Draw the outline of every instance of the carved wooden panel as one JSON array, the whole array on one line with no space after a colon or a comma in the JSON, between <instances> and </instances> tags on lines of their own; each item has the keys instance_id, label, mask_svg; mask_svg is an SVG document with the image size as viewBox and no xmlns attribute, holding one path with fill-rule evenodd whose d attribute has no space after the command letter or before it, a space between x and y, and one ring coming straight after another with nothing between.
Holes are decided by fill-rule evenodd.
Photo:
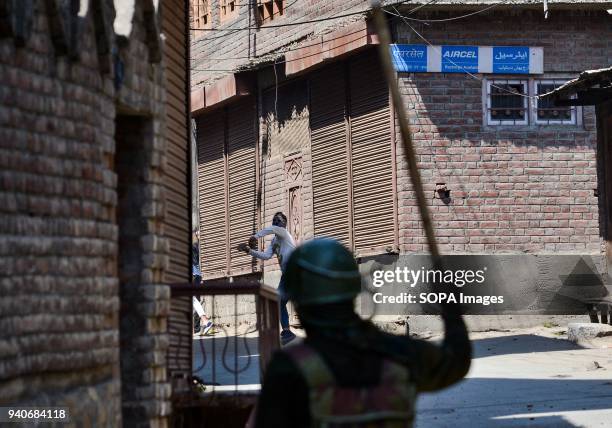
<instances>
[{"instance_id":1,"label":"carved wooden panel","mask_svg":"<svg viewBox=\"0 0 612 428\"><path fill-rule=\"evenodd\" d=\"M303 162L300 153L285 159L284 167L285 173L285 186L287 193L287 198L288 228L297 243L302 240L303 232L303 217L302 194Z\"/></svg>"},{"instance_id":2,"label":"carved wooden panel","mask_svg":"<svg viewBox=\"0 0 612 428\"><path fill-rule=\"evenodd\" d=\"M303 213L302 206L302 186L297 186L289 189L288 201L289 203L288 227L296 242L300 242L302 238Z\"/></svg>"},{"instance_id":3,"label":"carved wooden panel","mask_svg":"<svg viewBox=\"0 0 612 428\"><path fill-rule=\"evenodd\" d=\"M303 165L302 159L301 155L296 155L285 159L285 179L286 187L293 187L297 184L301 185L302 181L303 173L302 169Z\"/></svg>"}]
</instances>

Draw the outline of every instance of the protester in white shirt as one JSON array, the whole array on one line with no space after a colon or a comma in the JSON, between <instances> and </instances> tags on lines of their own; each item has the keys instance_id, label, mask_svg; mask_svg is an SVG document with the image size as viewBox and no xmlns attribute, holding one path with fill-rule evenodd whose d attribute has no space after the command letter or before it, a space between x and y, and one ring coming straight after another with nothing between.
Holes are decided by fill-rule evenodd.
<instances>
[{"instance_id":1,"label":"protester in white shirt","mask_svg":"<svg viewBox=\"0 0 612 428\"><path fill-rule=\"evenodd\" d=\"M199 263L199 231L195 230L192 236L192 282L194 286L201 286L201 273ZM200 327L199 334L204 335L208 333L212 327L212 322L206 314L200 301L193 295L193 310L198 314L200 322Z\"/></svg>"},{"instance_id":2,"label":"protester in white shirt","mask_svg":"<svg viewBox=\"0 0 612 428\"><path fill-rule=\"evenodd\" d=\"M287 301L284 290L284 273L287 262L296 245L294 239L286 228L287 222L286 216L281 212L277 212L272 219L272 225L261 230L251 237L249 241L249 245L242 246L242 249L249 254L258 259L267 260L276 254L282 273L278 288L280 299L280 320L282 329L281 336L281 341L284 345L295 338L295 334L290 330L289 321L289 317L286 305ZM256 240L271 234L275 235L272 241L265 251L258 251L250 247L255 246Z\"/></svg>"}]
</instances>

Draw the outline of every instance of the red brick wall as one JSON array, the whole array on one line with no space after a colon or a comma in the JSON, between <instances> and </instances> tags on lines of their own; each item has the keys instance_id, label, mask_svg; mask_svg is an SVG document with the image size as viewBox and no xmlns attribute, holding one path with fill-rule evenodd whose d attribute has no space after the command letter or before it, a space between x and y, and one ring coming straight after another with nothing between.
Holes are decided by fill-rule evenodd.
<instances>
[{"instance_id":1,"label":"red brick wall","mask_svg":"<svg viewBox=\"0 0 612 428\"><path fill-rule=\"evenodd\" d=\"M162 280L168 261L168 242L164 236L165 196L163 190L166 150L164 116L163 64L151 64L142 10L137 9L130 41L117 49L126 69L118 91L111 73L101 71L100 39L113 47L114 33L107 39L97 24L106 23L112 30L112 1L94 2L106 6L106 15L90 4L79 38L78 57L63 56L54 43L52 2L32 1L34 8L25 12L32 17L32 31L19 46L13 37L0 38L0 242L0 314L3 353L0 368L0 405L69 406L71 421L76 426L121 426L123 406L137 410L140 422L165 427L170 409L170 385L166 375L167 321L169 290ZM127 129L115 129L118 111L143 114L151 124L146 135L139 136L140 167L130 173L140 178L139 207L121 218L143 224L131 266L124 267L138 279L128 294L118 275L118 257L127 265L130 261L119 253L117 212L119 176L114 164L117 134L127 133ZM121 378L120 359L128 349L138 356L129 377ZM120 331L120 306L128 308L135 323ZM123 421L126 426L136 426L129 417Z\"/></svg>"},{"instance_id":2,"label":"red brick wall","mask_svg":"<svg viewBox=\"0 0 612 428\"><path fill-rule=\"evenodd\" d=\"M399 81L409 113L422 176L442 251L447 253L556 252L598 253L601 249L598 218L598 199L592 190L597 187L596 142L594 108L583 108L583 124L575 126L552 125L513 127L483 126L482 83L464 74L432 74L400 74ZM434 44L510 45L539 46L544 47L544 72L571 75L586 69L608 66L612 57L612 30L605 12L588 14L554 11L548 21L544 21L540 12L508 13L502 12L451 22L416 26L419 31ZM398 150L398 187L401 251L420 252L426 249L400 144ZM399 20L395 31L400 43L423 43ZM436 182L444 182L451 191L452 201L447 206L439 199L432 199ZM439 14L433 18L443 18L451 15Z\"/></svg>"}]
</instances>

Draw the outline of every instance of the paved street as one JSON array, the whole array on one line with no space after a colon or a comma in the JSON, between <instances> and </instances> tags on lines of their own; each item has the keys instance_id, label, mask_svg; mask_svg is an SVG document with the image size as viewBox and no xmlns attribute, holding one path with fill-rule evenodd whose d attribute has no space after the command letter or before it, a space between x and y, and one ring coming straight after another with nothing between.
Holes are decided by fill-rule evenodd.
<instances>
[{"instance_id":1,"label":"paved street","mask_svg":"<svg viewBox=\"0 0 612 428\"><path fill-rule=\"evenodd\" d=\"M193 346L193 366L195 375L201 378L205 383L214 386L215 391L234 391L238 384L238 390L245 391L259 390L260 386L258 341L257 333L249 333L236 336L231 334L227 336L221 332L216 334L202 337L194 335ZM212 391L213 387L208 387L207 391ZM209 358L214 354L214 359Z\"/></svg>"},{"instance_id":2,"label":"paved street","mask_svg":"<svg viewBox=\"0 0 612 428\"><path fill-rule=\"evenodd\" d=\"M467 381L439 393L421 395L418 404L418 416L416 426L421 428L461 426L480 427L498 426L571 427L597 427L612 426L612 348L586 349L564 340L562 327L549 329L541 327L500 332L472 333L475 356ZM205 382L219 384L213 388L217 391L234 391L236 380L239 385L238 390L246 392L259 389L259 358L256 333L250 333L245 336L229 336L227 340L221 332L216 335L204 337L194 336L194 368ZM214 360L209 359L214 345L216 356ZM607 343L599 346L612 346L612 342Z\"/></svg>"},{"instance_id":3,"label":"paved street","mask_svg":"<svg viewBox=\"0 0 612 428\"><path fill-rule=\"evenodd\" d=\"M438 393L422 395L418 404L416 427L438 427L463 426L478 427L501 426L574 427L595 427L612 426L612 348L594 349L585 349L554 336L553 332L561 330L544 328L503 332L476 333L472 335L475 354L475 358L467 380L454 387Z\"/></svg>"}]
</instances>

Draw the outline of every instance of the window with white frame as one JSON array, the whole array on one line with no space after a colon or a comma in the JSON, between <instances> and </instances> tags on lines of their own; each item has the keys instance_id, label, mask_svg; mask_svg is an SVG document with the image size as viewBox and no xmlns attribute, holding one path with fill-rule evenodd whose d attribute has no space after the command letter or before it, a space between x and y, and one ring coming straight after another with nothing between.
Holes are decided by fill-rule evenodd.
<instances>
[{"instance_id":1,"label":"window with white frame","mask_svg":"<svg viewBox=\"0 0 612 428\"><path fill-rule=\"evenodd\" d=\"M577 125L580 121L580 111L578 107L572 106L556 106L553 100L548 98L537 98L537 96L545 94L560 86L570 79L538 78L530 78L528 79L486 79L484 86L486 92L484 101L485 109L485 124L494 126L503 125Z\"/></svg>"},{"instance_id":2,"label":"window with white frame","mask_svg":"<svg viewBox=\"0 0 612 428\"><path fill-rule=\"evenodd\" d=\"M528 99L528 81L524 80L501 80L497 79L487 82L487 122L491 125L527 125L529 108Z\"/></svg>"},{"instance_id":3,"label":"window with white frame","mask_svg":"<svg viewBox=\"0 0 612 428\"><path fill-rule=\"evenodd\" d=\"M537 124L566 124L571 125L577 123L577 108L574 106L556 106L552 98L537 98L534 113L534 122ZM563 80L545 79L539 80L534 80L534 95L542 95L550 92L566 82Z\"/></svg>"}]
</instances>

